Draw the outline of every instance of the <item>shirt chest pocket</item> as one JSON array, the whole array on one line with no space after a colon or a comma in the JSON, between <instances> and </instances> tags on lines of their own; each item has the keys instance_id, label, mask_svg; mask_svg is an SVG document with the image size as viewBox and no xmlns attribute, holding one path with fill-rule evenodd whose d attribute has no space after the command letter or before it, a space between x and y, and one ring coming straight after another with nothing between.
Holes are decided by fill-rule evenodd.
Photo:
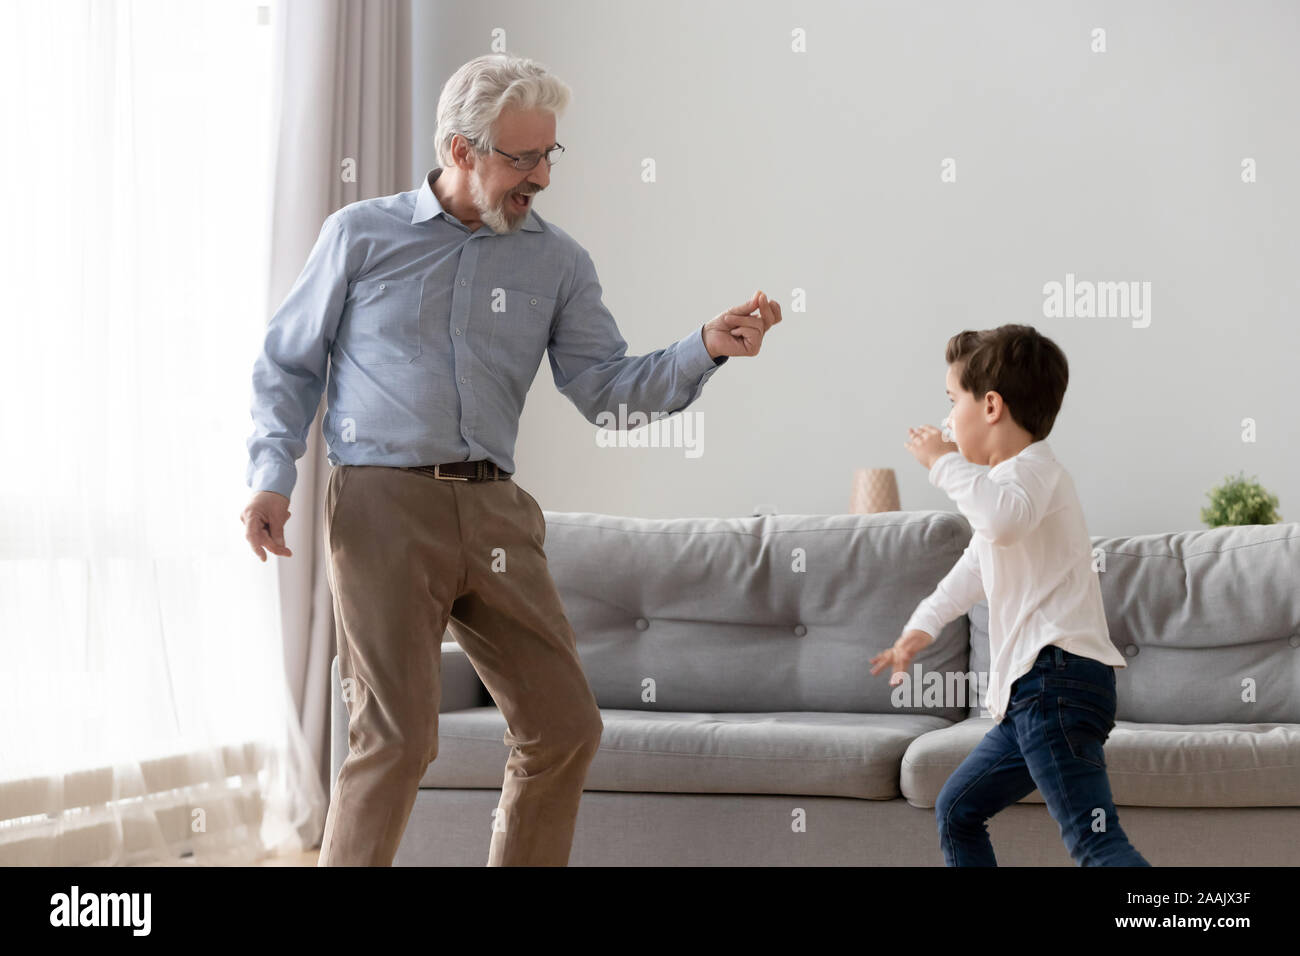
<instances>
[{"instance_id":1,"label":"shirt chest pocket","mask_svg":"<svg viewBox=\"0 0 1300 956\"><path fill-rule=\"evenodd\" d=\"M359 365L408 364L421 354L421 313L424 279L357 280L350 285L337 337L337 347Z\"/></svg>"},{"instance_id":2,"label":"shirt chest pocket","mask_svg":"<svg viewBox=\"0 0 1300 956\"><path fill-rule=\"evenodd\" d=\"M487 300L487 319L491 330L487 352L489 363L502 372L521 371L534 374L549 341L550 327L556 304L556 298L527 290L510 288L497 288L490 291Z\"/></svg>"}]
</instances>

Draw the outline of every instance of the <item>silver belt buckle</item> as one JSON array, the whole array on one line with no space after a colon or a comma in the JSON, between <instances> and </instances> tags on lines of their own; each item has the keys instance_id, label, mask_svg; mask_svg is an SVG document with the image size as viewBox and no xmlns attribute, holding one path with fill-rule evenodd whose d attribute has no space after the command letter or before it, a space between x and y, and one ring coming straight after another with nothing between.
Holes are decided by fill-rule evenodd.
<instances>
[{"instance_id":1,"label":"silver belt buckle","mask_svg":"<svg viewBox=\"0 0 1300 956\"><path fill-rule=\"evenodd\" d=\"M440 465L434 465L434 477L443 480L456 480L467 481L470 479L464 476L450 475L442 475L440 471Z\"/></svg>"}]
</instances>

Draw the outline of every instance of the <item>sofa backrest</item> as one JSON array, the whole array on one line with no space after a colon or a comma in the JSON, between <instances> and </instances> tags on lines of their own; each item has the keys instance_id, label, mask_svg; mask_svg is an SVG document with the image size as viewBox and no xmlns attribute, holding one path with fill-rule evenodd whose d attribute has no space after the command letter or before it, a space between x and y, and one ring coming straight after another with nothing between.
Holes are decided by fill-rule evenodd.
<instances>
[{"instance_id":1,"label":"sofa backrest","mask_svg":"<svg viewBox=\"0 0 1300 956\"><path fill-rule=\"evenodd\" d=\"M1118 537L1092 537L1092 541L1111 641L1127 659L1128 667L1116 669L1117 719L1145 723L1300 723L1300 522ZM978 605L970 611L971 669L988 671L987 605ZM982 697L971 714L984 706Z\"/></svg>"},{"instance_id":2,"label":"sofa backrest","mask_svg":"<svg viewBox=\"0 0 1300 956\"><path fill-rule=\"evenodd\" d=\"M811 711L874 713L924 713L959 721L967 715L967 706L945 706L938 696L899 708L891 702L888 671L871 676L869 659L893 643L916 606L954 565L970 538L971 528L959 513L932 511L855 515L774 515L745 518L690 518L652 519L584 513L545 512L547 561L576 635L580 657L601 707L677 711L748 712ZM926 670L966 672L969 640L965 614L950 624L917 661Z\"/></svg>"}]
</instances>

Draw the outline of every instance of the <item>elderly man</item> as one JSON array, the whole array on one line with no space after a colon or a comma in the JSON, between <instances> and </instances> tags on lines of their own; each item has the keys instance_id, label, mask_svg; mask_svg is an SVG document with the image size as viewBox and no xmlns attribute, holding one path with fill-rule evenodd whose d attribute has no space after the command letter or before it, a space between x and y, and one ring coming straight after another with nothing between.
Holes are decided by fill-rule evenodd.
<instances>
[{"instance_id":1,"label":"elderly man","mask_svg":"<svg viewBox=\"0 0 1300 956\"><path fill-rule=\"evenodd\" d=\"M628 357L587 250L532 209L562 146L555 142L556 118L568 103L568 88L533 61L492 54L469 61L447 81L438 105L437 148L440 163L415 190L350 204L328 216L300 277L272 319L255 368L248 484L256 492L242 515L255 554L291 556L282 539L296 468L330 366L324 432L333 466L326 491L324 534L336 616L340 671L349 688L349 753L334 785L319 859L320 865L391 865L424 773L437 754L441 639L449 627L506 719L510 752L488 855L488 865L567 865L585 775L604 727L543 552L545 524L538 502L512 479L518 419L544 352L557 386L590 421L623 405L651 417L687 408L727 357L757 355L765 332L781 318L780 307L760 292L658 352Z\"/></svg>"}]
</instances>

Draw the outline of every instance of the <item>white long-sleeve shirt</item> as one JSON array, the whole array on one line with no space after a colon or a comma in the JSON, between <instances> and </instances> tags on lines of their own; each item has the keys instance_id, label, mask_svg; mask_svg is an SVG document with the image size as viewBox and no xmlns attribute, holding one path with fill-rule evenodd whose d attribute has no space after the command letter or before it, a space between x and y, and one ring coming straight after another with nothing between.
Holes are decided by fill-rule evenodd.
<instances>
[{"instance_id":1,"label":"white long-sleeve shirt","mask_svg":"<svg viewBox=\"0 0 1300 956\"><path fill-rule=\"evenodd\" d=\"M929 481L949 495L974 529L971 541L954 567L912 614L904 630L919 629L935 639L945 626L986 597L989 609L990 668L986 705L995 722L1001 722L1009 702L1011 683L1031 670L1039 652L1048 644L1120 668L1128 665L1110 640L1097 573L1093 570L1091 541L1072 479L1043 439L990 468L970 463L957 451L937 458L929 472Z\"/></svg>"}]
</instances>

